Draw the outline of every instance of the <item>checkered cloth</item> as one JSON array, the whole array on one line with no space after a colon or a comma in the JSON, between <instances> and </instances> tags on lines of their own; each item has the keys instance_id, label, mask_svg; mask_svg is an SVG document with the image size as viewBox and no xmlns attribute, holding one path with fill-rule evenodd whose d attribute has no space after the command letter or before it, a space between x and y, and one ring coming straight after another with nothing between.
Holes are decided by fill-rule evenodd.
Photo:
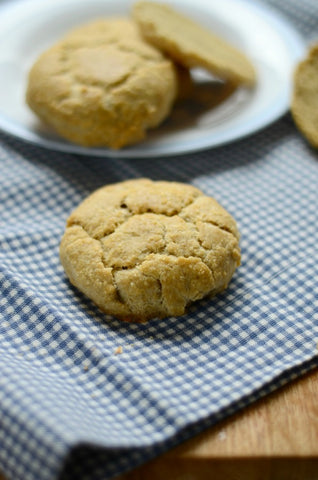
<instances>
[{"instance_id":1,"label":"checkered cloth","mask_svg":"<svg viewBox=\"0 0 318 480\"><path fill-rule=\"evenodd\" d=\"M175 158L126 160L83 157L47 151L5 136L0 135L0 223L0 315L0 468L9 479L20 480L105 480L131 469L199 432L317 365L318 312L317 293L318 263L318 158L296 130L289 114L256 135L224 147ZM237 220L241 234L242 262L227 291L212 300L203 300L184 317L153 321L145 325L127 324L102 315L91 302L70 285L59 262L59 242L69 213L87 195L101 185L139 176L192 183L217 199ZM271 4L284 11L308 40L313 38L318 22L318 7L316 0L290 1L271 0ZM116 354L116 349L121 346L122 354Z\"/></svg>"}]
</instances>

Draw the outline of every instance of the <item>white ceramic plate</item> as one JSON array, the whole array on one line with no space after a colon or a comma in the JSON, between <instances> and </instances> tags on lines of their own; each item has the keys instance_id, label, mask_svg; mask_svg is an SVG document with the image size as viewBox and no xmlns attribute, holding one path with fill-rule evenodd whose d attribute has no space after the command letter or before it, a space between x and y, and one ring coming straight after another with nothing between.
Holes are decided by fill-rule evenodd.
<instances>
[{"instance_id":1,"label":"white ceramic plate","mask_svg":"<svg viewBox=\"0 0 318 480\"><path fill-rule=\"evenodd\" d=\"M274 11L252 0L165 0L185 14L219 34L245 52L256 68L258 79L257 87L251 91L239 89L231 94L218 106L214 106L213 92L224 87L214 83L199 85L195 100L176 108L171 118L160 127L149 133L147 140L135 146L116 151L105 149L83 148L65 141L43 126L28 108L24 99L28 70L39 54L57 40L70 28L100 16L119 14L128 15L131 8L132 0L10 0L0 2L0 129L22 139L54 150L107 157L153 157L190 152L218 146L252 134L280 117L288 109L292 84L292 75L295 65L304 54L304 43L295 29ZM194 74L201 78L202 72L198 71Z\"/></svg>"}]
</instances>

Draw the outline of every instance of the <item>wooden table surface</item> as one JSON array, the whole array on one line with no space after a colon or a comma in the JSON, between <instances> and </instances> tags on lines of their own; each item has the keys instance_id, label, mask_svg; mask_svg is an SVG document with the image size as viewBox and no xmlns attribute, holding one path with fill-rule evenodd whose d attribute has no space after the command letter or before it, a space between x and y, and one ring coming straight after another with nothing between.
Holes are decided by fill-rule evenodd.
<instances>
[{"instance_id":1,"label":"wooden table surface","mask_svg":"<svg viewBox=\"0 0 318 480\"><path fill-rule=\"evenodd\" d=\"M318 368L314 371L270 395L192 439L143 466L123 476L117 477L117 480L318 480ZM4 480L0 473L0 480Z\"/></svg>"},{"instance_id":2,"label":"wooden table surface","mask_svg":"<svg viewBox=\"0 0 318 480\"><path fill-rule=\"evenodd\" d=\"M312 372L261 400L205 432L134 471L124 476L118 477L118 480L318 480L318 368Z\"/></svg>"}]
</instances>

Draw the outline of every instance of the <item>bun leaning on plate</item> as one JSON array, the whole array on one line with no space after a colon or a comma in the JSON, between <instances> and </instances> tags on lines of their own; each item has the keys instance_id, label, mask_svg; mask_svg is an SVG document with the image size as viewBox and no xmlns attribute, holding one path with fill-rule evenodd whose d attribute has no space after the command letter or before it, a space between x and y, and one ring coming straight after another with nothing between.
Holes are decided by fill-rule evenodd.
<instances>
[{"instance_id":1,"label":"bun leaning on plate","mask_svg":"<svg viewBox=\"0 0 318 480\"><path fill-rule=\"evenodd\" d=\"M253 66L247 57L236 48L207 29L167 5L148 1L138 1L133 8L133 17L137 23L145 39L185 67L189 68L196 67L202 67L218 77L238 85L254 86L256 79L256 74Z\"/></svg>"}]
</instances>

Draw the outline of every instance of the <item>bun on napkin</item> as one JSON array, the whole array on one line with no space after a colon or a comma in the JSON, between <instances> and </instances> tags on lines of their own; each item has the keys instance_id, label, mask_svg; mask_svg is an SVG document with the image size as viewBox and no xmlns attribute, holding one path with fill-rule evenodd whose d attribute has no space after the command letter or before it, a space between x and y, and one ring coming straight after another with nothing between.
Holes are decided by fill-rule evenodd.
<instances>
[{"instance_id":1,"label":"bun on napkin","mask_svg":"<svg viewBox=\"0 0 318 480\"><path fill-rule=\"evenodd\" d=\"M83 201L69 217L60 246L60 258L67 276L71 282L103 311L121 319L133 321L144 321L151 318L183 315L189 304L208 295L213 295L225 289L240 262L239 234L235 221L230 214L211 197L205 195L197 188L183 183L137 179L110 185L100 188Z\"/></svg>"}]
</instances>

